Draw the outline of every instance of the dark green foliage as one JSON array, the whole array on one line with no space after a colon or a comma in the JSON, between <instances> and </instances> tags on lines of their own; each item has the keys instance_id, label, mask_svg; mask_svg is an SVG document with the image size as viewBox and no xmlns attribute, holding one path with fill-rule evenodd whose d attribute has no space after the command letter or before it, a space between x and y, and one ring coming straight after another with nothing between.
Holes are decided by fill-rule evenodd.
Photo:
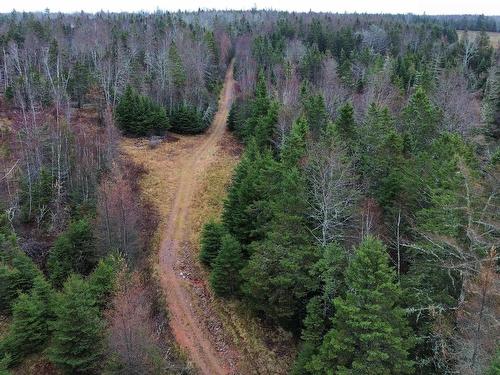
<instances>
[{"instance_id":1,"label":"dark green foliage","mask_svg":"<svg viewBox=\"0 0 500 375\"><path fill-rule=\"evenodd\" d=\"M355 257L347 269L346 280L349 288L345 297L337 297L334 302L336 312L332 322L333 328L325 337L319 353L313 360L310 366L316 374L338 373L343 374L406 374L413 373L413 363L407 358L414 341L407 323L404 310L399 306L401 291L395 280L395 273L389 266L389 259L384 246L380 241L367 237L357 249Z\"/></svg>"},{"instance_id":2,"label":"dark green foliage","mask_svg":"<svg viewBox=\"0 0 500 375\"><path fill-rule=\"evenodd\" d=\"M308 295L317 288L317 282L310 273L310 269L318 258L316 248L310 245L311 241L311 236L306 224L305 212L307 212L305 194L305 182L298 168L293 166L285 166L275 172L276 186L268 204L271 210L271 220L266 226L265 240L252 244L250 259L242 274L245 281L242 287L246 299L255 310L265 312L266 316L284 325L289 325L303 318Z\"/></svg>"},{"instance_id":3,"label":"dark green foliage","mask_svg":"<svg viewBox=\"0 0 500 375\"><path fill-rule=\"evenodd\" d=\"M302 102L304 109L304 113L305 117L313 135L318 136L325 130L327 123L328 115L326 111L323 95L319 94L315 94L311 93L307 87L303 87L301 94L302 98Z\"/></svg>"},{"instance_id":4,"label":"dark green foliage","mask_svg":"<svg viewBox=\"0 0 500 375\"><path fill-rule=\"evenodd\" d=\"M177 108L173 109L171 114L170 121L172 126L171 131L182 134L195 134L204 132L210 125L212 119L212 115L205 116L199 111L194 107L187 105L182 105Z\"/></svg>"},{"instance_id":5,"label":"dark green foliage","mask_svg":"<svg viewBox=\"0 0 500 375\"><path fill-rule=\"evenodd\" d=\"M116 286L115 284L118 273L123 266L123 259L116 255L112 255L100 260L93 272L89 275L88 282L90 291L98 306L101 310L107 307L111 296Z\"/></svg>"},{"instance_id":6,"label":"dark green foliage","mask_svg":"<svg viewBox=\"0 0 500 375\"><path fill-rule=\"evenodd\" d=\"M369 186L369 192L382 204L390 204L400 193L402 189L401 170L403 162L403 140L395 128L393 120L390 115L387 108L382 109L373 104L369 108L364 124L361 130L359 147L360 167L360 172L366 180Z\"/></svg>"},{"instance_id":7,"label":"dark green foliage","mask_svg":"<svg viewBox=\"0 0 500 375\"><path fill-rule=\"evenodd\" d=\"M126 134L140 136L151 134L160 134L167 130L170 125L164 108L155 103L149 98L141 95L134 90L128 85L115 110L115 117L120 128Z\"/></svg>"},{"instance_id":8,"label":"dark green foliage","mask_svg":"<svg viewBox=\"0 0 500 375\"><path fill-rule=\"evenodd\" d=\"M205 72L205 79L208 90L212 92L216 90L219 85L219 56L220 52L213 32L211 31L205 33L205 37L204 38L207 44L207 46L210 52L210 62Z\"/></svg>"},{"instance_id":9,"label":"dark green foliage","mask_svg":"<svg viewBox=\"0 0 500 375\"><path fill-rule=\"evenodd\" d=\"M278 118L278 103L271 100L267 92L266 81L263 71L260 71L258 77L256 85L255 96L253 100L249 103L248 113L244 113L246 119L243 125L237 130L238 134L243 140L248 141L254 138L258 148L262 150L271 146L275 128Z\"/></svg>"},{"instance_id":10,"label":"dark green foliage","mask_svg":"<svg viewBox=\"0 0 500 375\"><path fill-rule=\"evenodd\" d=\"M227 120L227 126L228 130L233 131L235 131L237 127L238 123L238 114L237 101L234 101L231 106L230 112L229 112Z\"/></svg>"},{"instance_id":11,"label":"dark green foliage","mask_svg":"<svg viewBox=\"0 0 500 375\"><path fill-rule=\"evenodd\" d=\"M346 144L351 152L357 137L357 131L355 122L354 117L354 109L351 103L347 102L340 107L338 116L335 122L335 131L341 141Z\"/></svg>"},{"instance_id":12,"label":"dark green foliage","mask_svg":"<svg viewBox=\"0 0 500 375\"><path fill-rule=\"evenodd\" d=\"M51 216L46 214L49 208L53 198L53 187L54 179L50 172L43 167L39 172L37 176L32 176L31 180L26 176L22 181L20 195L21 217L24 222L32 222L36 219L43 222Z\"/></svg>"},{"instance_id":13,"label":"dark green foliage","mask_svg":"<svg viewBox=\"0 0 500 375\"><path fill-rule=\"evenodd\" d=\"M488 34L483 30L476 38L475 42L477 45L477 49L472 55L469 61L468 69L469 67L473 72L477 81L476 87L483 88L486 81L488 69L492 66L493 63L494 49L490 42Z\"/></svg>"},{"instance_id":14,"label":"dark green foliage","mask_svg":"<svg viewBox=\"0 0 500 375\"><path fill-rule=\"evenodd\" d=\"M204 225L201 236L201 240L200 261L206 265L211 267L221 248L222 239L226 231L224 227L221 223L212 220Z\"/></svg>"},{"instance_id":15,"label":"dark green foliage","mask_svg":"<svg viewBox=\"0 0 500 375\"><path fill-rule=\"evenodd\" d=\"M179 90L185 85L187 79L186 72L184 68L183 63L178 51L176 44L173 41L170 46L168 54L170 62L170 72L173 77L173 82L175 87Z\"/></svg>"},{"instance_id":16,"label":"dark green foliage","mask_svg":"<svg viewBox=\"0 0 500 375\"><path fill-rule=\"evenodd\" d=\"M29 291L33 285L34 279L41 274L33 262L24 252L19 249L15 235L11 229L4 213L0 217L0 313L9 313L13 303L20 293Z\"/></svg>"},{"instance_id":17,"label":"dark green foliage","mask_svg":"<svg viewBox=\"0 0 500 375\"><path fill-rule=\"evenodd\" d=\"M47 265L50 280L56 287L60 287L64 282L69 274L75 272L84 275L88 275L97 263L97 252L93 235L91 223L86 219L81 219L71 223L65 232L62 233L56 240L49 254Z\"/></svg>"},{"instance_id":18,"label":"dark green foliage","mask_svg":"<svg viewBox=\"0 0 500 375\"><path fill-rule=\"evenodd\" d=\"M306 139L308 134L309 128L307 120L304 118L299 118L293 125L289 135L286 140L286 142L282 149L281 156L282 163L288 166L297 166L302 157L305 155L306 145Z\"/></svg>"},{"instance_id":19,"label":"dark green foliage","mask_svg":"<svg viewBox=\"0 0 500 375\"><path fill-rule=\"evenodd\" d=\"M335 243L331 243L322 249L323 255L313 266L310 273L320 282L319 289L319 294L311 298L307 304L306 315L303 322L301 350L294 365L294 373L298 374L311 373L315 373L309 368L313 356L317 354L325 333L329 331L331 327L331 319L334 314L334 298L344 295L347 289L345 282L344 274L348 264L347 255L344 249Z\"/></svg>"},{"instance_id":20,"label":"dark green foliage","mask_svg":"<svg viewBox=\"0 0 500 375\"><path fill-rule=\"evenodd\" d=\"M241 246L237 240L232 235L227 234L222 237L220 250L219 253L213 262L213 268L210 277L210 284L217 296L226 297L232 296L238 293L241 281L240 271L243 266L243 260Z\"/></svg>"},{"instance_id":21,"label":"dark green foliage","mask_svg":"<svg viewBox=\"0 0 500 375\"><path fill-rule=\"evenodd\" d=\"M0 357L0 375L11 375L11 373L7 370L10 363L11 363L11 359L10 355L5 355L2 357Z\"/></svg>"},{"instance_id":22,"label":"dark green foliage","mask_svg":"<svg viewBox=\"0 0 500 375\"><path fill-rule=\"evenodd\" d=\"M10 358L10 364L16 364L27 355L41 351L45 346L50 336L50 323L54 320L53 307L54 292L42 276L37 276L34 281L30 294L21 294L13 306L13 313L12 322L9 328L9 332L0 345L0 355L8 353Z\"/></svg>"},{"instance_id":23,"label":"dark green foliage","mask_svg":"<svg viewBox=\"0 0 500 375\"><path fill-rule=\"evenodd\" d=\"M92 77L90 68L88 64L84 61L76 61L71 75L68 84L68 90L73 98L77 101L77 107L81 108L86 94L90 86Z\"/></svg>"},{"instance_id":24,"label":"dark green foliage","mask_svg":"<svg viewBox=\"0 0 500 375\"><path fill-rule=\"evenodd\" d=\"M406 141L411 152L420 151L432 142L432 141L437 135L439 131L440 115L437 109L430 101L422 88L418 87L416 91L411 97L407 106L404 110L404 129Z\"/></svg>"},{"instance_id":25,"label":"dark green foliage","mask_svg":"<svg viewBox=\"0 0 500 375\"><path fill-rule=\"evenodd\" d=\"M482 111L484 119L486 123L486 134L496 140L500 139L500 71L500 67L495 66L490 69L490 73L485 85L484 96L482 104Z\"/></svg>"},{"instance_id":26,"label":"dark green foliage","mask_svg":"<svg viewBox=\"0 0 500 375\"><path fill-rule=\"evenodd\" d=\"M88 283L76 275L71 275L65 283L63 291L56 299L55 310L56 319L52 326L53 335L48 352L50 360L67 374L92 374L102 368L103 350L103 323L99 315L99 310Z\"/></svg>"},{"instance_id":27,"label":"dark green foliage","mask_svg":"<svg viewBox=\"0 0 500 375\"><path fill-rule=\"evenodd\" d=\"M313 46L308 47L305 54L301 60L299 70L303 79L314 83L318 81L320 72L321 72L322 55L316 44L311 45Z\"/></svg>"},{"instance_id":28,"label":"dark green foliage","mask_svg":"<svg viewBox=\"0 0 500 375\"><path fill-rule=\"evenodd\" d=\"M252 255L247 265L241 273L245 281L242 287L245 299L254 310L264 312L266 316L276 322L293 328L297 321L303 318L305 311L307 296L317 288L317 282L309 273L310 268L317 258L314 247L301 244L293 246L286 246L276 239L277 233L275 233L272 239L256 244L252 250Z\"/></svg>"},{"instance_id":29,"label":"dark green foliage","mask_svg":"<svg viewBox=\"0 0 500 375\"><path fill-rule=\"evenodd\" d=\"M497 348L496 353L489 368L488 369L486 375L499 375L500 373L500 348Z\"/></svg>"},{"instance_id":30,"label":"dark green foliage","mask_svg":"<svg viewBox=\"0 0 500 375\"><path fill-rule=\"evenodd\" d=\"M14 89L12 85L9 85L6 89L4 95L7 102L11 102L14 98Z\"/></svg>"},{"instance_id":31,"label":"dark green foliage","mask_svg":"<svg viewBox=\"0 0 500 375\"><path fill-rule=\"evenodd\" d=\"M247 245L253 241L263 239L265 231L265 226L270 217L270 208L267 201L272 189L276 174L275 170L276 164L270 153L266 151L262 153L258 151L256 143L253 140L249 142L241 161L237 167L224 205L224 209L222 217L223 224L234 237L243 245Z\"/></svg>"}]
</instances>

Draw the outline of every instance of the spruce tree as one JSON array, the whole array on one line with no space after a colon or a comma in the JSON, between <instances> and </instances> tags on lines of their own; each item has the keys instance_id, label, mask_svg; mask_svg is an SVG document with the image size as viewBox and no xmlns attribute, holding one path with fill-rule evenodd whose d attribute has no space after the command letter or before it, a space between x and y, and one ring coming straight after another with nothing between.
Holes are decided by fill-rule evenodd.
<instances>
[{"instance_id":1,"label":"spruce tree","mask_svg":"<svg viewBox=\"0 0 500 375\"><path fill-rule=\"evenodd\" d=\"M0 215L0 309L0 313L10 313L12 305L20 293L29 291L33 285L34 280L38 275L42 275L40 271L29 257L19 248L15 234L11 229L5 214Z\"/></svg>"},{"instance_id":2,"label":"spruce tree","mask_svg":"<svg viewBox=\"0 0 500 375\"><path fill-rule=\"evenodd\" d=\"M90 290L92 295L96 301L97 306L101 309L104 309L107 305L115 287L117 275L121 268L123 268L123 258L115 255L111 255L103 259L101 259L93 271L89 276L88 281Z\"/></svg>"},{"instance_id":3,"label":"spruce tree","mask_svg":"<svg viewBox=\"0 0 500 375\"><path fill-rule=\"evenodd\" d=\"M371 374L376 375L413 373L413 363L408 358L408 352L413 347L414 341L403 310L399 305L401 290L395 280L395 272L389 265L389 259L384 246L380 241L368 236L358 248L354 258L347 269L346 280L349 289L345 297L337 297L334 302L336 312L332 322L333 328L324 338L319 354L315 356L310 366L315 374Z\"/></svg>"},{"instance_id":4,"label":"spruce tree","mask_svg":"<svg viewBox=\"0 0 500 375\"><path fill-rule=\"evenodd\" d=\"M56 319L52 325L53 337L48 352L50 360L65 372L71 374L88 374L95 373L102 365L101 361L103 357L103 325L95 299L87 282L77 275L71 275L65 283L63 291L56 299L55 312Z\"/></svg>"},{"instance_id":5,"label":"spruce tree","mask_svg":"<svg viewBox=\"0 0 500 375\"><path fill-rule=\"evenodd\" d=\"M89 274L97 263L97 252L91 224L87 219L81 219L70 224L68 229L57 238L54 245L49 254L47 266L49 271L49 277L53 284L58 287L62 285L70 273L75 272L85 275Z\"/></svg>"},{"instance_id":6,"label":"spruce tree","mask_svg":"<svg viewBox=\"0 0 500 375\"><path fill-rule=\"evenodd\" d=\"M282 150L281 158L283 163L287 165L294 166L298 165L301 158L305 155L306 145L306 140L309 128L307 120L305 118L301 117L294 123L290 132L287 138L284 146Z\"/></svg>"},{"instance_id":7,"label":"spruce tree","mask_svg":"<svg viewBox=\"0 0 500 375\"><path fill-rule=\"evenodd\" d=\"M236 169L232 184L229 190L227 198L225 202L222 221L229 232L243 245L247 245L253 241L262 239L265 234L265 227L270 218L270 207L268 203L268 198L275 187L277 171L276 172L277 164L268 150L260 152L255 141L251 140L245 150L243 157Z\"/></svg>"},{"instance_id":8,"label":"spruce tree","mask_svg":"<svg viewBox=\"0 0 500 375\"><path fill-rule=\"evenodd\" d=\"M218 296L225 297L233 296L238 293L241 281L240 271L243 266L243 261L242 257L241 246L235 238L228 234L222 238L220 251L213 263L213 268L210 277L210 283L214 291Z\"/></svg>"},{"instance_id":9,"label":"spruce tree","mask_svg":"<svg viewBox=\"0 0 500 375\"><path fill-rule=\"evenodd\" d=\"M225 233L225 228L221 223L211 220L206 223L203 229L201 236L201 242L200 261L206 265L211 266L213 262L219 253L221 248L222 238Z\"/></svg>"},{"instance_id":10,"label":"spruce tree","mask_svg":"<svg viewBox=\"0 0 500 375\"><path fill-rule=\"evenodd\" d=\"M432 104L422 87L418 87L414 94L411 97L408 104L404 110L404 126L405 136L411 152L420 151L432 142L438 134L439 130L440 115L437 108Z\"/></svg>"},{"instance_id":11,"label":"spruce tree","mask_svg":"<svg viewBox=\"0 0 500 375\"><path fill-rule=\"evenodd\" d=\"M347 102L340 107L338 116L335 122L335 129L338 136L343 143L345 143L351 152L353 151L353 147L356 137L356 127L354 117L354 109L351 103Z\"/></svg>"},{"instance_id":12,"label":"spruce tree","mask_svg":"<svg viewBox=\"0 0 500 375\"><path fill-rule=\"evenodd\" d=\"M30 294L21 294L13 306L13 316L11 325L8 334L1 344L1 352L10 354L11 364L17 363L27 355L38 352L44 348L50 336L50 325L54 318L53 309L54 309L53 302L54 293L47 281L40 275L35 278Z\"/></svg>"}]
</instances>

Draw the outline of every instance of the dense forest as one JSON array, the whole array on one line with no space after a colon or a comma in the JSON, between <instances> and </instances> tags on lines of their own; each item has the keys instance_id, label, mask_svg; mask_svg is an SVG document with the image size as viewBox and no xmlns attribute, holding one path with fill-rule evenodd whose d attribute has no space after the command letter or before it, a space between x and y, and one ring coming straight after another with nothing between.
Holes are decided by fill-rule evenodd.
<instances>
[{"instance_id":1,"label":"dense forest","mask_svg":"<svg viewBox=\"0 0 500 375\"><path fill-rule=\"evenodd\" d=\"M225 72L234 60L236 94L226 126L245 147L227 190L222 216L203 226L199 259L209 273L210 289L223 301L240 303L268 327L278 327L292 335L298 354L289 369L294 374L500 374L500 279L498 275L500 138L500 51L485 32L499 31L499 17L290 13L254 10L119 14L12 13L0 15L0 374L23 373L114 374L194 373L177 348L168 327L168 317L152 262L156 249L153 238L160 222L154 207L141 195L140 182L145 167L124 158L119 146L123 137L161 139L176 134L198 134L207 131L215 114Z\"/></svg>"}]
</instances>

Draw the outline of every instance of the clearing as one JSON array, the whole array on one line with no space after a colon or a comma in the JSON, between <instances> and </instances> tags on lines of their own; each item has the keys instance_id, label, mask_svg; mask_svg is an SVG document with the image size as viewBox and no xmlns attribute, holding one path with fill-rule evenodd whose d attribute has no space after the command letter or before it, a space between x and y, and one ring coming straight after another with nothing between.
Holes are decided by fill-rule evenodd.
<instances>
[{"instance_id":1,"label":"clearing","mask_svg":"<svg viewBox=\"0 0 500 375\"><path fill-rule=\"evenodd\" d=\"M495 48L499 48L500 46L500 32L486 32L490 39L490 41L491 45ZM480 31L467 31L467 32L470 37L470 38L474 39L479 35ZM465 32L464 30L457 30L457 32L459 39L462 39Z\"/></svg>"},{"instance_id":2,"label":"clearing","mask_svg":"<svg viewBox=\"0 0 500 375\"><path fill-rule=\"evenodd\" d=\"M251 315L239 301L227 301L214 297L207 284L207 273L197 261L199 235L202 225L211 217L217 217L222 209L222 200L232 175L232 171L238 160L240 147L233 137L226 129L226 120L232 103L234 90L233 67L232 63L227 71L217 113L209 130L204 134L192 136L176 136L175 141L166 141L154 148L149 148L147 140L123 139L121 146L125 155L144 166L147 172L141 182L142 196L156 206L161 217L157 241L159 248L155 272L165 296L172 332L178 344L193 365L203 374L286 374L294 356L295 345L291 336L283 331L265 326Z\"/></svg>"}]
</instances>

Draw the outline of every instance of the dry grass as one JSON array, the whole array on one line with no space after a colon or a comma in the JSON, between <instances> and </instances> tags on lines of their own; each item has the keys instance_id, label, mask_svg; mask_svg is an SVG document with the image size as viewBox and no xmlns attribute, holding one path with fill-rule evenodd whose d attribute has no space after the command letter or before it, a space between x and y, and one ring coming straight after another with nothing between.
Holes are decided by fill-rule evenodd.
<instances>
[{"instance_id":1,"label":"dry grass","mask_svg":"<svg viewBox=\"0 0 500 375\"><path fill-rule=\"evenodd\" d=\"M121 142L121 151L136 163L143 166L147 172L142 179L140 184L144 198L151 202L158 210L163 222L167 218L170 211L172 200L175 194L175 184L178 178L180 170L178 166L183 164L182 159L186 153L186 150L192 149L197 143L197 136L190 137L182 136L175 141L165 141L152 150L148 145L148 140L141 138L137 139L123 138Z\"/></svg>"},{"instance_id":2,"label":"dry grass","mask_svg":"<svg viewBox=\"0 0 500 375\"><path fill-rule=\"evenodd\" d=\"M495 48L500 48L500 32L487 32L488 36L489 36L491 45ZM466 32L468 33L470 37L475 38L479 35L480 31L470 31ZM463 36L465 32L464 30L457 30L457 33L460 40Z\"/></svg>"},{"instance_id":3,"label":"dry grass","mask_svg":"<svg viewBox=\"0 0 500 375\"><path fill-rule=\"evenodd\" d=\"M240 358L240 372L247 374L286 374L295 356L295 346L292 336L283 330L266 327L255 318L240 301L230 301L213 298L212 305L219 316L230 339L239 350L244 358ZM200 189L195 197L192 207L190 221L192 225L191 248L193 252L193 258L197 259L200 235L203 225L210 219L220 217L223 207L223 201L230 183L233 171L239 159L235 152L238 148L231 136L226 134L222 143L226 146L219 150L215 161L203 175ZM206 271L204 280L208 278ZM227 147L233 143L234 147Z\"/></svg>"},{"instance_id":4,"label":"dry grass","mask_svg":"<svg viewBox=\"0 0 500 375\"><path fill-rule=\"evenodd\" d=\"M240 372L246 374L286 374L295 355L295 345L290 334L280 330L265 327L238 301L227 301L209 297L212 310L223 324L227 337L238 349L242 357L239 361ZM159 248L162 233L171 210L172 202L176 192L176 187L184 157L199 144L199 136L180 136L177 142L163 142L154 149L148 148L148 141L143 139L122 139L121 150L123 154L144 167L147 172L142 178L140 184L143 197L152 203L157 209L161 218L152 246ZM191 267L203 269L197 261L199 249L199 238L202 227L209 219L220 217L223 207L223 202L235 167L239 159L241 148L231 135L226 132L208 169L199 176L200 186L191 205L189 221L190 225L190 246L187 246L191 253L188 257L195 263ZM203 309L205 305L191 306L198 310ZM207 280L208 274L202 270L203 280ZM200 310L197 315L202 318L205 314ZM196 293L199 289L193 288L191 293Z\"/></svg>"}]
</instances>

